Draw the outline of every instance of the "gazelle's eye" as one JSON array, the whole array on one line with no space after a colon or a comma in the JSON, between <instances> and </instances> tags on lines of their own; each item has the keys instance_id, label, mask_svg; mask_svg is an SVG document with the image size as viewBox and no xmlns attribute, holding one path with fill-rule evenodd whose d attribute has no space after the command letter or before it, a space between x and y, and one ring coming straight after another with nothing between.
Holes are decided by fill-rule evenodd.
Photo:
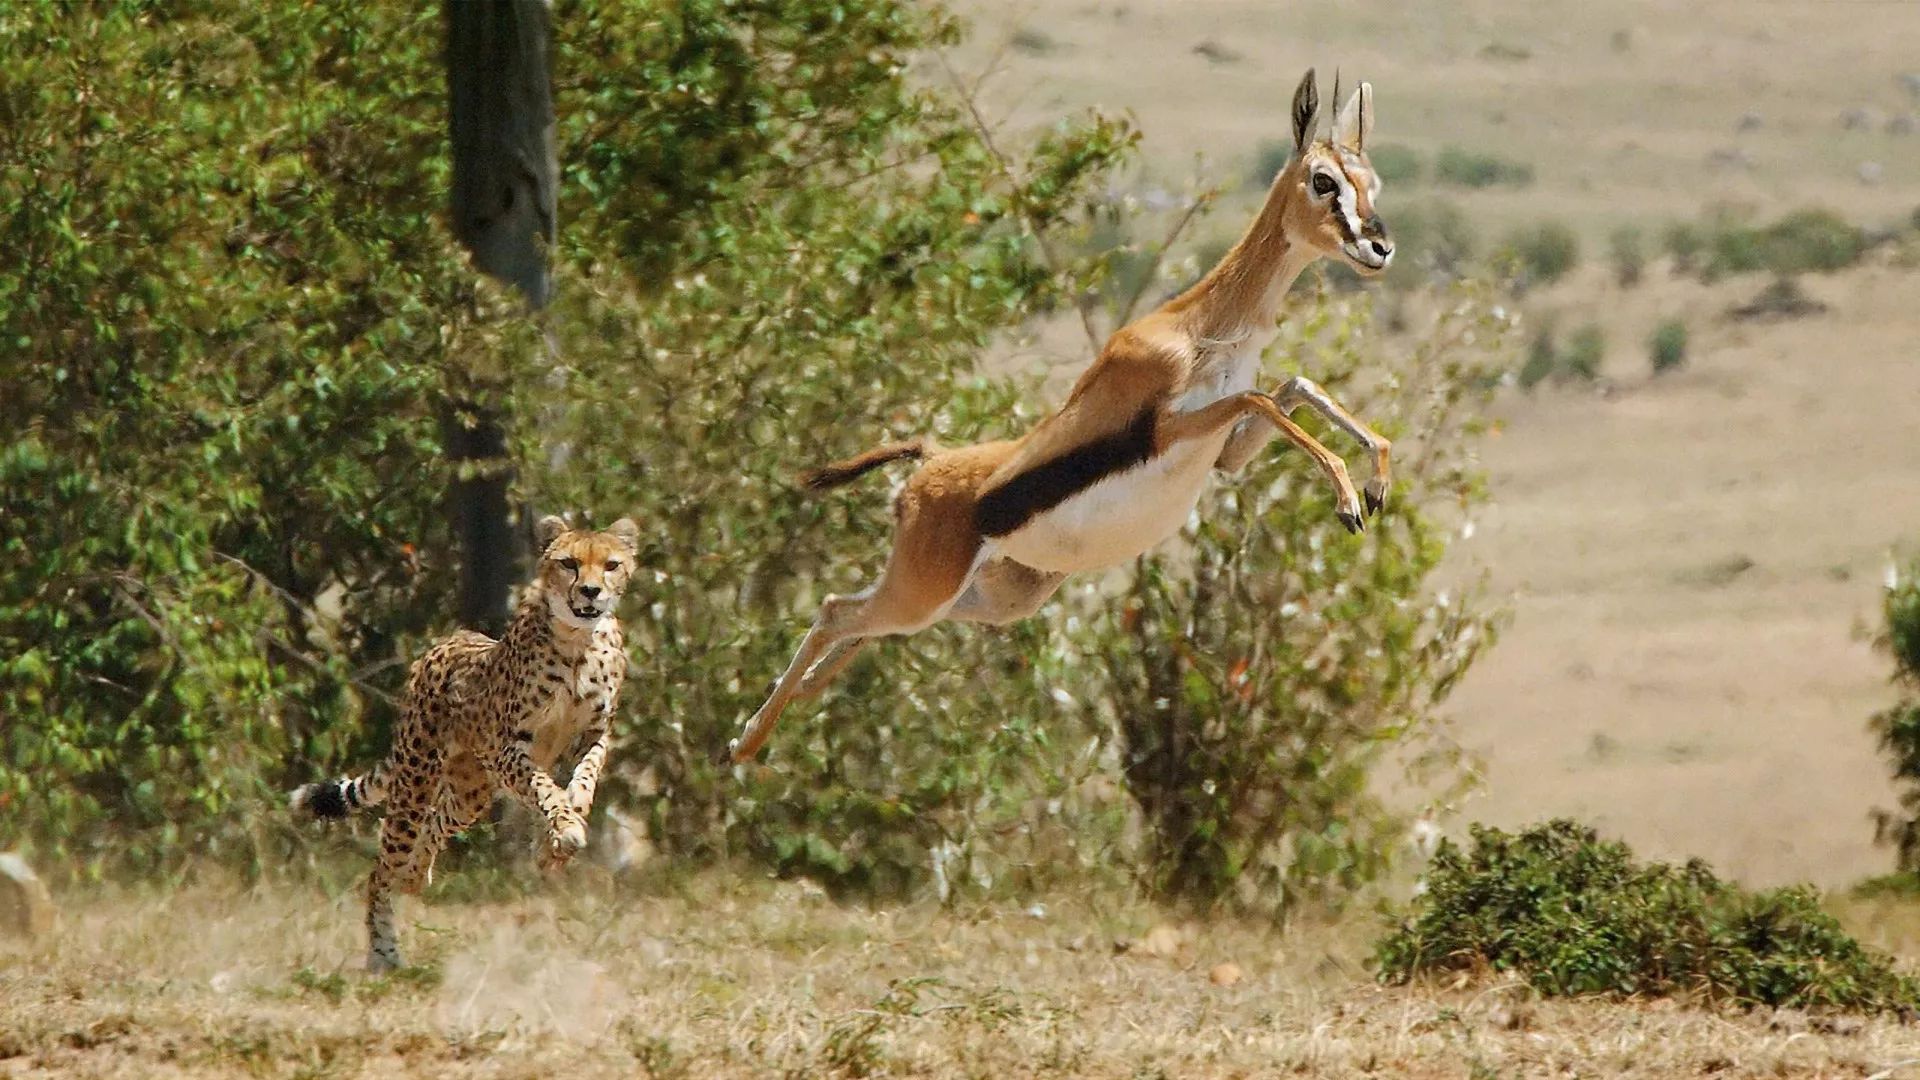
<instances>
[{"instance_id":1,"label":"gazelle's eye","mask_svg":"<svg viewBox=\"0 0 1920 1080\"><path fill-rule=\"evenodd\" d=\"M560 566L569 571L578 571L580 564L577 559L570 557L559 559Z\"/></svg>"},{"instance_id":2,"label":"gazelle's eye","mask_svg":"<svg viewBox=\"0 0 1920 1080\"><path fill-rule=\"evenodd\" d=\"M604 569L609 572L617 571L621 565L620 560L609 560L604 565Z\"/></svg>"},{"instance_id":3,"label":"gazelle's eye","mask_svg":"<svg viewBox=\"0 0 1920 1080\"><path fill-rule=\"evenodd\" d=\"M1315 173L1312 179L1312 190L1314 194L1322 197L1332 195L1336 189L1336 183L1330 175L1323 173Z\"/></svg>"}]
</instances>

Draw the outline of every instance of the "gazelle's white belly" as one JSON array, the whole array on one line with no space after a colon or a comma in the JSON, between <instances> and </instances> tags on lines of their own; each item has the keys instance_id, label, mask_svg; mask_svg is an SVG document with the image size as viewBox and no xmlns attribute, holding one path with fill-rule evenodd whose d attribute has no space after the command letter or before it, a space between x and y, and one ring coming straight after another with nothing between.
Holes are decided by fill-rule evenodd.
<instances>
[{"instance_id":1,"label":"gazelle's white belly","mask_svg":"<svg viewBox=\"0 0 1920 1080\"><path fill-rule=\"evenodd\" d=\"M1075 572L1115 566L1128 562L1178 532L1191 515L1227 437L1225 431L1218 436L1186 441L1138 467L1106 478L1032 518L1019 529L996 540L997 553L1040 571Z\"/></svg>"},{"instance_id":2,"label":"gazelle's white belly","mask_svg":"<svg viewBox=\"0 0 1920 1080\"><path fill-rule=\"evenodd\" d=\"M1053 572L1075 572L1116 566L1132 560L1178 532L1191 515L1232 429L1228 427L1213 435L1181 442L1136 468L1107 477L1033 517L1015 531L997 539L997 552L1034 569ZM1259 346L1250 344L1241 354L1217 361L1209 377L1195 385L1173 403L1173 412L1188 412L1251 388L1258 368Z\"/></svg>"}]
</instances>

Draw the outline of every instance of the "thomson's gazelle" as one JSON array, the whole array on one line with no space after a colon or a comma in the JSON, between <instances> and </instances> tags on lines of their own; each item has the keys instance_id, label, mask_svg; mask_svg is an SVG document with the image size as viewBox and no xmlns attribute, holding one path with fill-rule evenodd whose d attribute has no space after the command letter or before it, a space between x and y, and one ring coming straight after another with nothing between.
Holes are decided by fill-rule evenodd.
<instances>
[{"instance_id":1,"label":"thomson's gazelle","mask_svg":"<svg viewBox=\"0 0 1920 1080\"><path fill-rule=\"evenodd\" d=\"M1389 484L1389 444L1304 378L1295 377L1271 394L1254 389L1261 352L1273 337L1283 297L1302 270L1320 256L1335 256L1369 277L1386 269L1394 251L1373 205L1380 185L1364 151L1373 120L1371 87L1363 83L1337 115L1329 139L1312 139L1319 95L1310 69L1292 97L1294 156L1276 178L1256 220L1216 267L1191 289L1115 333L1061 408L1022 438L936 452L924 439L889 445L812 472L805 481L813 489L833 488L894 459L926 459L897 496L895 545L881 580L859 594L827 597L788 669L730 749L734 762L754 756L791 699L815 695L871 637L914 632L945 618L1004 625L1034 613L1070 573L1123 564L1174 534L1190 516L1212 468L1237 471L1277 433L1309 454L1334 488L1336 516L1352 532L1364 529L1363 508L1343 462L1287 417L1304 404L1359 441L1373 457L1364 510L1379 511Z\"/></svg>"}]
</instances>

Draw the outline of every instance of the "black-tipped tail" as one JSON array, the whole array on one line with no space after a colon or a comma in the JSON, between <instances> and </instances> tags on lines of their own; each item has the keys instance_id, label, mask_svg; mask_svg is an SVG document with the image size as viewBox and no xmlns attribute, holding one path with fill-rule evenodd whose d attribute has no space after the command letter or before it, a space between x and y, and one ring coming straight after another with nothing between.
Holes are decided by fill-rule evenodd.
<instances>
[{"instance_id":1,"label":"black-tipped tail","mask_svg":"<svg viewBox=\"0 0 1920 1080\"><path fill-rule=\"evenodd\" d=\"M824 490L844 485L872 470L895 460L924 458L930 450L928 441L920 438L883 445L851 458L804 472L799 477L800 483L810 490Z\"/></svg>"},{"instance_id":2,"label":"black-tipped tail","mask_svg":"<svg viewBox=\"0 0 1920 1080\"><path fill-rule=\"evenodd\" d=\"M355 777L335 779L304 785L290 793L289 802L294 815L299 818L326 819L335 820L344 818L363 807L377 805L385 800L383 769L377 768L367 774Z\"/></svg>"},{"instance_id":3,"label":"black-tipped tail","mask_svg":"<svg viewBox=\"0 0 1920 1080\"><path fill-rule=\"evenodd\" d=\"M296 815L318 819L342 819L348 816L350 808L344 786L340 781L330 780L306 785L293 792L290 799L292 809Z\"/></svg>"}]
</instances>

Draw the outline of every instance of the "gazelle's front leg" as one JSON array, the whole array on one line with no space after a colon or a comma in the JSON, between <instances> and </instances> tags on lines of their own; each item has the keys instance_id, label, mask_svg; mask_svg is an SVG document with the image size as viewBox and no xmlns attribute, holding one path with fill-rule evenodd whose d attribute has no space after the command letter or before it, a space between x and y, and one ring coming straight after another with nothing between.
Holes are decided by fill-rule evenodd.
<instances>
[{"instance_id":1,"label":"gazelle's front leg","mask_svg":"<svg viewBox=\"0 0 1920 1080\"><path fill-rule=\"evenodd\" d=\"M1390 484L1390 460L1391 442L1354 417L1315 383L1303 376L1296 375L1289 379L1275 396L1280 408L1289 415L1301 404L1306 405L1359 442L1372 457L1372 474L1364 489L1368 513L1378 513L1384 506L1386 493Z\"/></svg>"},{"instance_id":2,"label":"gazelle's front leg","mask_svg":"<svg viewBox=\"0 0 1920 1080\"><path fill-rule=\"evenodd\" d=\"M1301 405L1307 405L1360 442L1372 458L1373 472L1365 488L1366 509L1374 514L1383 508L1386 492L1390 484L1390 442L1356 419L1312 381L1302 376L1294 376L1273 396L1281 411L1289 416ZM1280 432L1263 417L1256 414L1241 419L1216 461L1216 467L1227 472L1238 472Z\"/></svg>"},{"instance_id":3,"label":"gazelle's front leg","mask_svg":"<svg viewBox=\"0 0 1920 1080\"><path fill-rule=\"evenodd\" d=\"M1246 391L1214 402L1197 410L1167 415L1156 431L1156 454L1172 444L1190 439L1212 436L1249 416L1257 416L1272 426L1277 433L1308 454L1336 488L1336 516L1350 532L1357 533L1365 530L1360 500L1352 484L1344 462L1288 418L1274 398L1257 391Z\"/></svg>"}]
</instances>

